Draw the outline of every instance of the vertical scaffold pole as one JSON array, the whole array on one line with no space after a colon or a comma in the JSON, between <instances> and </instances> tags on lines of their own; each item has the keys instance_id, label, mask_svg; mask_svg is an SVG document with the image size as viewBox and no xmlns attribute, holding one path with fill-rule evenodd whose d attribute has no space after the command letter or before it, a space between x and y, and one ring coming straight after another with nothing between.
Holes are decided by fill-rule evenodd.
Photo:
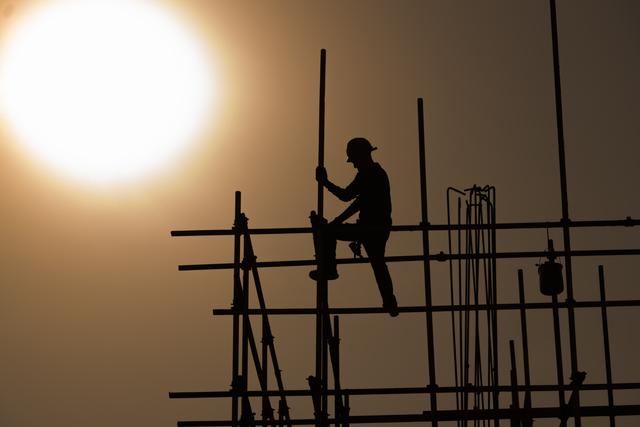
<instances>
[{"instance_id":1,"label":"vertical scaffold pole","mask_svg":"<svg viewBox=\"0 0 640 427\"><path fill-rule=\"evenodd\" d=\"M520 408L517 377L517 367L515 351L515 345L514 340L509 340L510 357L511 367L511 373L510 371L512 390L512 409L518 409ZM519 419L514 416L512 420L517 421L512 423L512 425L519 425Z\"/></svg>"},{"instance_id":2,"label":"vertical scaffold pole","mask_svg":"<svg viewBox=\"0 0 640 427\"><path fill-rule=\"evenodd\" d=\"M327 407L327 397L326 395L327 383L326 373L327 369L327 344L324 331L325 326L324 318L326 314L328 296L327 281L324 273L323 246L323 239L320 237L316 256L318 276L317 287L316 310L316 357L315 376L322 388L322 395L320 413L316 415L316 424L320 426L324 425L325 416ZM324 139L325 117L325 86L326 64L326 50L321 48L320 67L319 117L318 140L318 167L324 167ZM324 217L323 200L323 185L318 182L317 193L317 213L320 219Z\"/></svg>"},{"instance_id":3,"label":"vertical scaffold pole","mask_svg":"<svg viewBox=\"0 0 640 427\"><path fill-rule=\"evenodd\" d=\"M239 226L240 222L241 206L241 193L236 190L235 195L234 224L234 247L233 298L232 304L233 308L232 355L232 382L231 386L234 393L232 397L232 411L231 418L233 427L238 427L238 394L239 346L239 309L241 305L240 284L240 253L241 235L242 231Z\"/></svg>"},{"instance_id":4,"label":"vertical scaffold pole","mask_svg":"<svg viewBox=\"0 0 640 427\"><path fill-rule=\"evenodd\" d=\"M559 313L558 299L556 295L552 295L552 309L553 321L554 339L556 363L556 370L558 386L558 403L561 408L565 408L565 394L563 386L564 386L564 374L561 337Z\"/></svg>"},{"instance_id":5,"label":"vertical scaffold pole","mask_svg":"<svg viewBox=\"0 0 640 427\"><path fill-rule=\"evenodd\" d=\"M264 391L268 391L268 350L269 352L268 344L272 338L266 320L265 321L266 313L262 318L262 331L261 354L262 378L262 383L264 387ZM273 419L273 413L268 413L268 411L270 404L268 397L263 396L262 403L262 411L263 427L268 427L267 418L270 417Z\"/></svg>"},{"instance_id":6,"label":"vertical scaffold pole","mask_svg":"<svg viewBox=\"0 0 640 427\"><path fill-rule=\"evenodd\" d=\"M528 339L528 334L526 317L524 284L523 273L523 269L518 269L518 279L519 295L520 313L521 333L523 357L524 379L524 383L526 388L524 400L524 409L531 409L531 392L529 388L531 386ZM531 424L527 422L526 427Z\"/></svg>"},{"instance_id":7,"label":"vertical scaffold pole","mask_svg":"<svg viewBox=\"0 0 640 427\"><path fill-rule=\"evenodd\" d=\"M248 364L249 350L249 340L252 333L249 316L249 287L250 269L247 263L250 263L247 244L248 234L245 234L243 247L244 251L242 271L242 325L241 368L241 390L243 394L241 404L241 414L251 414L250 403L247 393L249 376ZM242 224L243 233L247 226L247 219L241 212L240 217Z\"/></svg>"},{"instance_id":8,"label":"vertical scaffold pole","mask_svg":"<svg viewBox=\"0 0 640 427\"><path fill-rule=\"evenodd\" d=\"M569 219L566 168L563 123L563 119L559 57L556 0L550 0L550 16L552 36L556 114L560 177L562 212L563 241L565 254L565 263L567 298L567 306L570 352L570 357L572 377L578 373L577 350L573 290L572 278L571 245ZM579 389L579 384L576 380L573 394L576 407L580 408ZM576 427L582 426L578 410L574 418Z\"/></svg>"},{"instance_id":9,"label":"vertical scaffold pole","mask_svg":"<svg viewBox=\"0 0 640 427\"><path fill-rule=\"evenodd\" d=\"M614 406L614 399L612 385L612 374L608 322L606 302L604 269L602 265L598 265L599 280L600 296L602 325L605 362L608 404L610 408ZM615 415L609 415L609 421L610 427L615 427Z\"/></svg>"},{"instance_id":10,"label":"vertical scaffold pole","mask_svg":"<svg viewBox=\"0 0 640 427\"><path fill-rule=\"evenodd\" d=\"M335 392L334 399L335 427L340 427L342 422L343 413L342 406L342 401L340 377L340 352L339 348L340 344L340 335L339 316L334 316L333 338L333 356L332 361L334 376L334 388Z\"/></svg>"},{"instance_id":11,"label":"vertical scaffold pole","mask_svg":"<svg viewBox=\"0 0 640 427\"><path fill-rule=\"evenodd\" d=\"M318 167L324 167L324 141L325 119L325 86L326 64L326 50L321 48L320 67L320 81L319 104L319 117L318 150ZM320 217L323 217L323 185L318 182L317 193L317 212Z\"/></svg>"},{"instance_id":12,"label":"vertical scaffold pole","mask_svg":"<svg viewBox=\"0 0 640 427\"><path fill-rule=\"evenodd\" d=\"M432 412L437 411L437 397L436 390L437 386L436 377L433 326L433 317L432 312L428 309L432 306L431 283L431 276L430 263L428 257L429 253L428 210L426 180L426 158L425 141L424 122L423 99L419 97L417 101L418 109L418 128L420 172L421 203L423 255L423 263L425 294L426 318L428 365L429 380L428 385L430 389L430 408ZM437 421L435 416L432 425L437 426Z\"/></svg>"}]
</instances>

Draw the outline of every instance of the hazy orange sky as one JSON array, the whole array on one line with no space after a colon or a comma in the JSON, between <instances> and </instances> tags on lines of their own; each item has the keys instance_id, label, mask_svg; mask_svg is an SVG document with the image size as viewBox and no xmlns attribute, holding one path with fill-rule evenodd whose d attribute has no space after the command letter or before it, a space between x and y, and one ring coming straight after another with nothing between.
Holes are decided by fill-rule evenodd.
<instances>
[{"instance_id":1,"label":"hazy orange sky","mask_svg":"<svg viewBox=\"0 0 640 427\"><path fill-rule=\"evenodd\" d=\"M30 158L0 121L1 266L0 275L0 425L10 427L45 426L174 426L177 419L227 419L229 412L227 401L169 401L168 391L227 390L231 380L231 319L211 317L211 308L227 308L231 301L231 272L179 272L177 264L232 261L231 238L170 238L170 229L228 228L232 225L234 191L242 190L243 208L254 227L305 226L316 199L317 122L319 50L327 49L326 165L332 180L345 185L355 175L344 154L345 141L363 135L379 148L373 157L385 167L391 180L394 224L417 224L420 220L417 144L416 97L424 97L430 222L446 223L446 187L496 186L498 222L552 220L561 218L548 1L523 1L270 1L166 0L205 42L217 66L222 98L206 132L174 164L145 179L105 190L55 176ZM570 214L573 220L639 218L640 103L640 3L633 0L558 0L558 17ZM342 320L343 387L425 386L424 316L402 314L397 320L379 314L368 318L345 316ZM272 320L286 386L306 389L306 377L313 372L314 320L279 317ZM637 259L629 257L574 260L576 299L597 298L597 264L605 264L609 299L639 299ZM614 381L640 382L635 308L610 311ZM268 306L314 307L315 289L304 268L265 270L262 275ZM330 294L333 306L378 306L379 298L369 266L344 267ZM591 383L605 381L598 310L578 314L579 365ZM555 382L550 312L530 317L533 383ZM313 257L309 236L256 236L254 249L261 260ZM536 287L535 259L498 262L501 302L517 301L516 269L524 268L528 300L543 300ZM640 247L639 229L572 232L573 249ZM421 264L391 265L400 306L422 301ZM352 413L421 412L426 401L395 398L352 401ZM498 233L498 250L545 250L546 233L539 231ZM436 365L446 366L451 354L448 317L436 317ZM419 234L393 235L387 250L392 255L420 253ZM501 340L501 378L508 379L508 339L519 339L518 326L505 314ZM434 304L448 303L448 269L434 264ZM0 16L0 31L32 2L0 0L0 10L13 10ZM616 403L639 403L639 392L616 392ZM311 417L307 400L292 404L294 417ZM440 385L452 385L454 375L443 367L438 372ZM447 251L444 237L433 236L432 252ZM327 215L338 215L342 204L327 198ZM606 394L592 393L583 402L603 404ZM557 248L561 248L561 231L551 230ZM636 426L637 419L620 419L617 425ZM568 342L565 338L565 374L568 370ZM600 426L598 419L584 421L585 426Z\"/></svg>"}]
</instances>

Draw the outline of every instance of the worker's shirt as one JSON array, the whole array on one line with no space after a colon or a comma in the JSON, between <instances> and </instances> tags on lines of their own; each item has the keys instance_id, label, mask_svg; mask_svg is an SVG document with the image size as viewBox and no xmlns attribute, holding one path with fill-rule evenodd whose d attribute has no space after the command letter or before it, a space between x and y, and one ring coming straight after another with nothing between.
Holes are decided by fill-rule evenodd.
<instances>
[{"instance_id":1,"label":"worker's shirt","mask_svg":"<svg viewBox=\"0 0 640 427\"><path fill-rule=\"evenodd\" d=\"M346 187L345 191L350 198L356 197L354 203L359 209L359 223L384 226L390 226L392 222L391 217L392 206L391 208L390 186L388 177L385 171L378 163L375 163L368 168L359 171L353 181Z\"/></svg>"}]
</instances>

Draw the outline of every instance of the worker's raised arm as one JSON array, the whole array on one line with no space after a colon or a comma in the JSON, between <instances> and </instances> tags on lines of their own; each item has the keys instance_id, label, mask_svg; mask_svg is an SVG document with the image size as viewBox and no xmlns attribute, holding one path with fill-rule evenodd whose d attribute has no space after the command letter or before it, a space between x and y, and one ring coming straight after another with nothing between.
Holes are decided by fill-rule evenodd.
<instances>
[{"instance_id":1,"label":"worker's raised arm","mask_svg":"<svg viewBox=\"0 0 640 427\"><path fill-rule=\"evenodd\" d=\"M316 167L316 180L322 184L330 192L338 198L343 201L348 201L354 199L357 195L355 181L350 184L344 189L334 184L328 179L325 167Z\"/></svg>"}]
</instances>

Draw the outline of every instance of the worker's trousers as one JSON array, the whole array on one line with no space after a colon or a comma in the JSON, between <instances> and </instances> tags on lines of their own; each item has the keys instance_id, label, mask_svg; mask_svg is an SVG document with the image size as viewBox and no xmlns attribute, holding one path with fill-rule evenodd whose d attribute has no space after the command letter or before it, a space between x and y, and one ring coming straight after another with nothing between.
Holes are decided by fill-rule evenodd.
<instances>
[{"instance_id":1,"label":"worker's trousers","mask_svg":"<svg viewBox=\"0 0 640 427\"><path fill-rule=\"evenodd\" d=\"M386 244L391 230L387 227L366 226L361 224L346 224L329 224L322 227L319 235L321 239L324 256L326 271L332 271L336 269L336 248L338 240L354 242L360 242L363 246L369 258L382 299L386 301L393 296L393 286L391 277L386 263L384 259ZM317 240L316 251L318 251L320 246Z\"/></svg>"}]
</instances>

